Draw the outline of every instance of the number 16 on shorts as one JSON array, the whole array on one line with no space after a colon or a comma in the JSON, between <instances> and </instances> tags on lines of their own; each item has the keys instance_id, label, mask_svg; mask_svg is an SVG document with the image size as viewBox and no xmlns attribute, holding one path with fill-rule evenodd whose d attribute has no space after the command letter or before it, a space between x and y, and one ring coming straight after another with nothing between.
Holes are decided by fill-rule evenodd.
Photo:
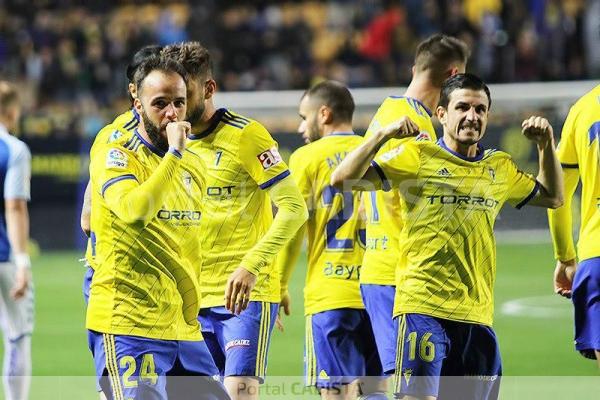
<instances>
[{"instance_id":1,"label":"number 16 on shorts","mask_svg":"<svg viewBox=\"0 0 600 400\"><path fill-rule=\"evenodd\" d=\"M435 318L418 314L407 314L399 316L397 349L396 356L396 369L394 383L394 390L396 394L416 396L437 396L443 361L446 357L449 343L443 328Z\"/></svg>"}]
</instances>

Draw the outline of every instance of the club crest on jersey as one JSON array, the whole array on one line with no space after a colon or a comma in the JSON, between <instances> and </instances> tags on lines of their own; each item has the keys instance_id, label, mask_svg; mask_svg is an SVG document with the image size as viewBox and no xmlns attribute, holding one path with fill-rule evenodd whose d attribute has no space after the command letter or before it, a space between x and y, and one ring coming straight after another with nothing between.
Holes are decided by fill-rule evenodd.
<instances>
[{"instance_id":1,"label":"club crest on jersey","mask_svg":"<svg viewBox=\"0 0 600 400\"><path fill-rule=\"evenodd\" d=\"M108 140L108 144L109 143L113 142L119 138L124 134L118 130L114 130L116 131L113 131Z\"/></svg>"},{"instance_id":2,"label":"club crest on jersey","mask_svg":"<svg viewBox=\"0 0 600 400\"><path fill-rule=\"evenodd\" d=\"M257 157L262 166L265 170L270 168L282 162L282 159L276 147L272 147L272 148L257 155Z\"/></svg>"},{"instance_id":3,"label":"club crest on jersey","mask_svg":"<svg viewBox=\"0 0 600 400\"><path fill-rule=\"evenodd\" d=\"M493 182L494 180L495 182L496 173L495 175L495 170L493 168L489 167L488 170L488 172Z\"/></svg>"},{"instance_id":4,"label":"club crest on jersey","mask_svg":"<svg viewBox=\"0 0 600 400\"><path fill-rule=\"evenodd\" d=\"M186 171L185 171L183 172L182 173L182 180L188 194L191 194L192 188L192 178L190 174Z\"/></svg>"},{"instance_id":5,"label":"club crest on jersey","mask_svg":"<svg viewBox=\"0 0 600 400\"><path fill-rule=\"evenodd\" d=\"M415 140L418 141L422 141L426 140L430 141L432 140L430 134L426 131L420 131L419 135L416 136Z\"/></svg>"},{"instance_id":6,"label":"club crest on jersey","mask_svg":"<svg viewBox=\"0 0 600 400\"><path fill-rule=\"evenodd\" d=\"M118 168L123 169L128 166L128 158L127 154L120 150L113 147L107 154L106 165L107 168Z\"/></svg>"}]
</instances>

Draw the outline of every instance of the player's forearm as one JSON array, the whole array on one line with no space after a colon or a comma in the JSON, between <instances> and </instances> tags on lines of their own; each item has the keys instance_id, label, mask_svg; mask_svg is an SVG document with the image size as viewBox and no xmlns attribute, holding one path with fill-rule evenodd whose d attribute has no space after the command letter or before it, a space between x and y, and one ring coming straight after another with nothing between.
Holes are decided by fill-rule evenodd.
<instances>
[{"instance_id":1,"label":"player's forearm","mask_svg":"<svg viewBox=\"0 0 600 400\"><path fill-rule=\"evenodd\" d=\"M287 242L293 238L298 230L308 218L308 213L306 204L303 197L295 183L292 177L288 177L283 180L269 189L269 195L274 204L278 207L278 211L274 219L272 224L264 236L246 255L242 260L241 266L257 276L263 267L271 263L275 257Z\"/></svg>"},{"instance_id":2,"label":"player's forearm","mask_svg":"<svg viewBox=\"0 0 600 400\"><path fill-rule=\"evenodd\" d=\"M157 168L146 181L133 187L118 183L111 187L105 192L104 197L107 202L108 207L121 219L127 223L132 223L140 221L147 223L154 217L159 210L176 176L180 160L179 156L169 152L165 156Z\"/></svg>"},{"instance_id":3,"label":"player's forearm","mask_svg":"<svg viewBox=\"0 0 600 400\"><path fill-rule=\"evenodd\" d=\"M537 204L554 209L560 207L564 201L564 189L562 169L556 153L553 139L542 144L538 144L539 164L539 172L536 179L540 183L541 201Z\"/></svg>"},{"instance_id":4,"label":"player's forearm","mask_svg":"<svg viewBox=\"0 0 600 400\"><path fill-rule=\"evenodd\" d=\"M8 238L11 246L11 250L18 264L28 264L29 216L26 200L11 200L6 202L5 209L5 215ZM21 263L18 258L28 258Z\"/></svg>"},{"instance_id":5,"label":"player's forearm","mask_svg":"<svg viewBox=\"0 0 600 400\"><path fill-rule=\"evenodd\" d=\"M565 200L563 207L553 210L548 210L549 227L554 246L555 257L561 261L567 261L576 258L576 252L573 237L572 210L572 198L575 192L579 179L578 169L565 169L564 174Z\"/></svg>"},{"instance_id":6,"label":"player's forearm","mask_svg":"<svg viewBox=\"0 0 600 400\"><path fill-rule=\"evenodd\" d=\"M367 173L375 156L383 144L389 140L382 132L376 132L359 146L347 155L334 171L331 177L330 184L340 190L375 190L368 177Z\"/></svg>"},{"instance_id":7,"label":"player's forearm","mask_svg":"<svg viewBox=\"0 0 600 400\"><path fill-rule=\"evenodd\" d=\"M83 201L80 220L80 224L83 231L89 238L91 229L90 217L91 219L91 183L88 181L85 191Z\"/></svg>"},{"instance_id":8,"label":"player's forearm","mask_svg":"<svg viewBox=\"0 0 600 400\"><path fill-rule=\"evenodd\" d=\"M288 291L289 282L297 261L300 254L303 240L306 229L305 223L297 232L295 236L284 246L281 252L277 255L276 262L276 268L279 272L282 295Z\"/></svg>"}]
</instances>

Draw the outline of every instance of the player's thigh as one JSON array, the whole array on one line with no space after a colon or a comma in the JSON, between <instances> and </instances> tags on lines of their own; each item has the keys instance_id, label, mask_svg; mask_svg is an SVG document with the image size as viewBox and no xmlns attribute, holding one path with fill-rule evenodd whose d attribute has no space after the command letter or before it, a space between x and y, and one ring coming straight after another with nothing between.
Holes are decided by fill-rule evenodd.
<instances>
[{"instance_id":1,"label":"player's thigh","mask_svg":"<svg viewBox=\"0 0 600 400\"><path fill-rule=\"evenodd\" d=\"M34 318L34 292L33 283L30 283L25 294L22 298L15 300L11 297L10 293L14 285L16 277L16 266L11 263L0 263L0 310L2 321L2 327L4 330L4 335L10 340L15 340L25 335L29 335L33 332Z\"/></svg>"},{"instance_id":2,"label":"player's thigh","mask_svg":"<svg viewBox=\"0 0 600 400\"><path fill-rule=\"evenodd\" d=\"M315 386L320 389L339 389L366 374L367 366L364 344L362 342L361 332L366 314L364 310L346 308L326 311L308 316L306 322L305 367L306 382L308 386ZM374 355L375 351L371 345L371 354Z\"/></svg>"},{"instance_id":3,"label":"player's thigh","mask_svg":"<svg viewBox=\"0 0 600 400\"><path fill-rule=\"evenodd\" d=\"M223 376L225 368L225 353L224 351L225 345L222 332L223 328L222 319L219 313L213 313L212 308L208 308L204 309L201 309L198 319L201 327L201 332L205 343L216 366L219 372L219 375Z\"/></svg>"},{"instance_id":4,"label":"player's thigh","mask_svg":"<svg viewBox=\"0 0 600 400\"><path fill-rule=\"evenodd\" d=\"M417 398L437 397L440 383L440 377L444 361L448 353L449 347L449 341L442 323L436 318L419 314L406 314L399 317L399 322L397 348L396 369L394 379L394 392L397 397L402 398L409 396Z\"/></svg>"},{"instance_id":5,"label":"player's thigh","mask_svg":"<svg viewBox=\"0 0 600 400\"><path fill-rule=\"evenodd\" d=\"M596 358L595 350L600 350L600 257L588 259L580 262L574 278L572 295L572 299L574 306L575 316L574 320L575 326L575 348L584 356L591 359Z\"/></svg>"},{"instance_id":6,"label":"player's thigh","mask_svg":"<svg viewBox=\"0 0 600 400\"><path fill-rule=\"evenodd\" d=\"M261 384L266 374L267 357L270 340L277 314L278 303L251 301L247 309L239 315L233 315L223 323L223 341L225 345L225 369L224 376L257 377Z\"/></svg>"},{"instance_id":7,"label":"player's thigh","mask_svg":"<svg viewBox=\"0 0 600 400\"><path fill-rule=\"evenodd\" d=\"M395 292L395 286L373 285L361 285L361 293L370 321L379 357L383 370L386 375L393 375L395 369L396 357L397 333L398 332L397 319L392 318Z\"/></svg>"},{"instance_id":8,"label":"player's thigh","mask_svg":"<svg viewBox=\"0 0 600 400\"><path fill-rule=\"evenodd\" d=\"M92 332L96 343L94 355L97 366L97 374L106 375L106 379L101 379L101 386L108 398L118 399L139 398L157 400L167 399L166 388L166 375L173 367L177 354L177 341L164 341L138 337L103 334ZM103 357L103 361L96 358ZM104 371L99 370L104 366Z\"/></svg>"},{"instance_id":9,"label":"player's thigh","mask_svg":"<svg viewBox=\"0 0 600 400\"><path fill-rule=\"evenodd\" d=\"M494 400L498 398L502 369L499 345L495 334L491 327L475 324L452 321L445 321L446 333L450 339L451 349L444 363L439 394L441 398L452 400Z\"/></svg>"}]
</instances>

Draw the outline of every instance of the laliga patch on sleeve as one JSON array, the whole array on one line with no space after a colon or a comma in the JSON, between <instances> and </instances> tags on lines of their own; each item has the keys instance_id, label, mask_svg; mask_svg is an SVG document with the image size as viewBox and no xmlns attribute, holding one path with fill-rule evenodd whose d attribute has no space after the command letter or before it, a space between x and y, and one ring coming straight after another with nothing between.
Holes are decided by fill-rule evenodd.
<instances>
[{"instance_id":1,"label":"laliga patch on sleeve","mask_svg":"<svg viewBox=\"0 0 600 400\"><path fill-rule=\"evenodd\" d=\"M384 161L389 161L398 155L403 152L404 148L403 144L385 153L380 156L380 159Z\"/></svg>"},{"instance_id":2,"label":"laliga patch on sleeve","mask_svg":"<svg viewBox=\"0 0 600 400\"><path fill-rule=\"evenodd\" d=\"M127 154L120 150L115 148L109 150L107 154L106 165L107 168L112 168L125 169L128 165L128 158Z\"/></svg>"},{"instance_id":3,"label":"laliga patch on sleeve","mask_svg":"<svg viewBox=\"0 0 600 400\"><path fill-rule=\"evenodd\" d=\"M272 147L272 148L264 152L259 154L257 157L262 166L265 170L270 168L282 162L282 159L276 147Z\"/></svg>"}]
</instances>

